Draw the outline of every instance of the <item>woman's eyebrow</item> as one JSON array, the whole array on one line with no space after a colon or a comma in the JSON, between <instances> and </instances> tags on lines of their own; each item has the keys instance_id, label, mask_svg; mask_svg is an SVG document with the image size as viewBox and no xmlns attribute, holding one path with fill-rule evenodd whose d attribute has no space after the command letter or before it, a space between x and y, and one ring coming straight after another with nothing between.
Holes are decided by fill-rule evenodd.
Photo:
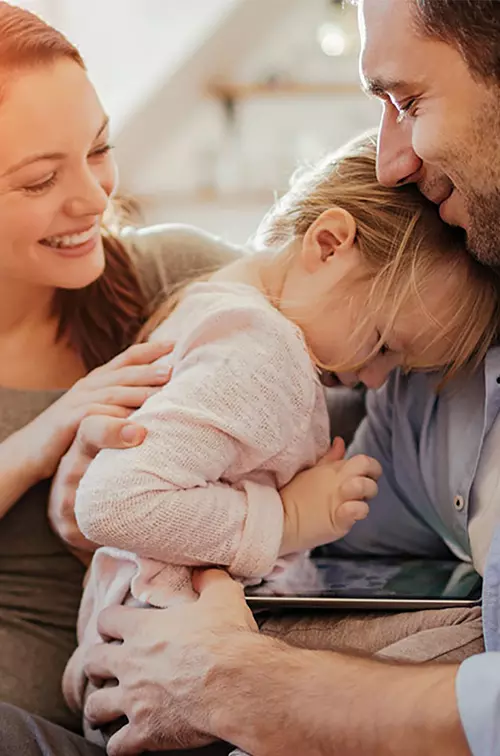
<instances>
[{"instance_id":1,"label":"woman's eyebrow","mask_svg":"<svg viewBox=\"0 0 500 756\"><path fill-rule=\"evenodd\" d=\"M40 153L27 157L10 167L1 177L5 177L27 166L39 161L46 160L62 160L67 156L63 153L59 152L54 152L52 153ZM98 139L109 125L109 118L107 115L94 140Z\"/></svg>"}]
</instances>

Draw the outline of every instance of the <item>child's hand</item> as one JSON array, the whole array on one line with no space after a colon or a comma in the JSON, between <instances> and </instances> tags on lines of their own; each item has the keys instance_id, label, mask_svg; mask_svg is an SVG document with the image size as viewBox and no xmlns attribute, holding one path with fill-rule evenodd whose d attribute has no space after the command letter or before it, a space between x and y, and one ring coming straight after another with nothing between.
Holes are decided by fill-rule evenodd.
<instances>
[{"instance_id":1,"label":"child's hand","mask_svg":"<svg viewBox=\"0 0 500 756\"><path fill-rule=\"evenodd\" d=\"M363 519L368 515L369 509L366 501L376 496L378 490L377 481L382 473L382 468L376 460L365 455L358 455L348 460L344 460L345 446L341 439L336 438L330 450L316 466L298 474L280 492L284 509L284 532L279 556L309 549L341 538L347 534L356 521Z\"/></svg>"}]
</instances>

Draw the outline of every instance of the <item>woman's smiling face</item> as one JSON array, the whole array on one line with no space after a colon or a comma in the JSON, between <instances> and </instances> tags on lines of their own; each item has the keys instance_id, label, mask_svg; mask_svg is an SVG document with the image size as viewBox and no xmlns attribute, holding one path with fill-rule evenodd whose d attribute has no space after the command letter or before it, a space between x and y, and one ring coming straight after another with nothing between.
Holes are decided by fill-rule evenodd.
<instances>
[{"instance_id":1,"label":"woman's smiling face","mask_svg":"<svg viewBox=\"0 0 500 756\"><path fill-rule=\"evenodd\" d=\"M62 59L30 68L22 68L3 83L0 101L0 281L26 284L33 287L77 289L89 285L103 272L105 261L100 229L101 220L116 182L116 167L110 153L107 118L84 69L73 60Z\"/></svg>"}]
</instances>

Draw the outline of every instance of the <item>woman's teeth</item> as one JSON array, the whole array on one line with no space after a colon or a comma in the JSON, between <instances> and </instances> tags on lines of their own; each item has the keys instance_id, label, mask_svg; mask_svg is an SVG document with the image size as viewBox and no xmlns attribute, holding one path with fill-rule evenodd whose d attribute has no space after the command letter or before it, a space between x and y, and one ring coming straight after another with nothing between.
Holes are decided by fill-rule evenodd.
<instances>
[{"instance_id":1,"label":"woman's teeth","mask_svg":"<svg viewBox=\"0 0 500 756\"><path fill-rule=\"evenodd\" d=\"M58 248L72 248L77 247L91 240L96 232L96 226L92 226L89 230L78 234L48 237L40 242L42 245Z\"/></svg>"}]
</instances>

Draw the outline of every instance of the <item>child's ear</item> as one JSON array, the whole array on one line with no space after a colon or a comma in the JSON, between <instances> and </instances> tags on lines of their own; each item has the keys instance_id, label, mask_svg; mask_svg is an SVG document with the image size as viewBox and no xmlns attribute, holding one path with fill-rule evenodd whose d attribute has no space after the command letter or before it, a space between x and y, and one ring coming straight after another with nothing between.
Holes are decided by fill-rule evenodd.
<instances>
[{"instance_id":1,"label":"child's ear","mask_svg":"<svg viewBox=\"0 0 500 756\"><path fill-rule=\"evenodd\" d=\"M353 217L348 211L336 207L323 212L311 225L304 236L302 246L302 256L305 267L311 273L335 255L343 255L350 252L355 245L357 230L356 223Z\"/></svg>"}]
</instances>

